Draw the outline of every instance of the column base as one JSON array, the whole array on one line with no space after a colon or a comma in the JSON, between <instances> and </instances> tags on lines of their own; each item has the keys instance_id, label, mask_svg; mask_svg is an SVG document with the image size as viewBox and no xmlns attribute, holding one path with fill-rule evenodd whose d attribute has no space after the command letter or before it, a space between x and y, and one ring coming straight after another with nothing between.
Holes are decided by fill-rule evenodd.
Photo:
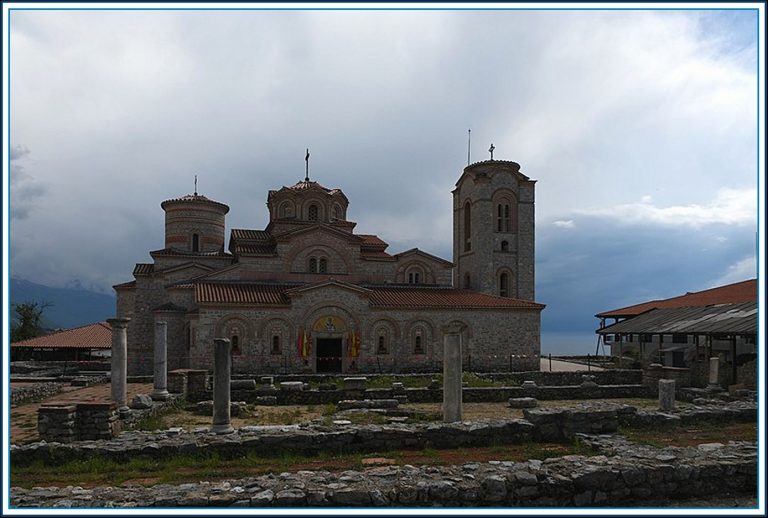
<instances>
[{"instance_id":1,"label":"column base","mask_svg":"<svg viewBox=\"0 0 768 518\"><path fill-rule=\"evenodd\" d=\"M231 424L214 424L211 429L212 432L220 435L232 433L235 431Z\"/></svg>"},{"instance_id":2,"label":"column base","mask_svg":"<svg viewBox=\"0 0 768 518\"><path fill-rule=\"evenodd\" d=\"M170 396L169 392L165 389L161 389L163 390L153 390L150 394L151 399L155 401L164 401L168 400Z\"/></svg>"},{"instance_id":3,"label":"column base","mask_svg":"<svg viewBox=\"0 0 768 518\"><path fill-rule=\"evenodd\" d=\"M123 406L118 408L118 412L120 419L124 419L130 416L131 414L131 409L127 406Z\"/></svg>"}]
</instances>

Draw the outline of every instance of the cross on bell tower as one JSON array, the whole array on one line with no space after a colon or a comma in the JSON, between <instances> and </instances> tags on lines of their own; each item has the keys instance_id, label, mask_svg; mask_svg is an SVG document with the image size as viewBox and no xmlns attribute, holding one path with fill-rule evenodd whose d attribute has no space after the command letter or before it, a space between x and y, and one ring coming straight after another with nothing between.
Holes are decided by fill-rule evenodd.
<instances>
[{"instance_id":1,"label":"cross on bell tower","mask_svg":"<svg viewBox=\"0 0 768 518\"><path fill-rule=\"evenodd\" d=\"M490 160L493 160L493 153L495 149L494 145L492 143L489 149L490 155Z\"/></svg>"}]
</instances>

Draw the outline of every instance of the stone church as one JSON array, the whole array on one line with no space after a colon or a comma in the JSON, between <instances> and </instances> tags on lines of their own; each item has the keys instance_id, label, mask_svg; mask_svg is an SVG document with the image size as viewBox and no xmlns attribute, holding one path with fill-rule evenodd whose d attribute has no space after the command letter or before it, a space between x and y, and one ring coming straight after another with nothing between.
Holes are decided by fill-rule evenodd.
<instances>
[{"instance_id":1,"label":"stone church","mask_svg":"<svg viewBox=\"0 0 768 518\"><path fill-rule=\"evenodd\" d=\"M229 207L197 193L163 201L161 207L165 213L165 247L149 252L153 262L135 264L132 281L114 286L117 294L117 317L128 318L128 374L145 375L153 373L154 322L167 321L169 369L187 368L212 369L213 338L230 338L234 373L340 373L440 371L442 359L442 329L449 325L460 325L464 368L478 371L539 370L540 313L544 306L534 301L534 182L520 172L518 163L491 159L465 167L453 191L453 263L415 248L393 254L387 251L388 244L376 235L354 234L356 224L348 218L349 201L341 189L325 187L309 178L268 193L269 222L264 229L231 229L227 247L225 220Z\"/></svg>"}]
</instances>

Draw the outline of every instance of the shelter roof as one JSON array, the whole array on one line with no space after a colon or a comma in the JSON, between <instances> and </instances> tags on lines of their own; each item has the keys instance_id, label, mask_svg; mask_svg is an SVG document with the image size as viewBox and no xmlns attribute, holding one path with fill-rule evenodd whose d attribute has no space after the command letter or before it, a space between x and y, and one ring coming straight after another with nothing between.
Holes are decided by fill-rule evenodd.
<instances>
[{"instance_id":1,"label":"shelter roof","mask_svg":"<svg viewBox=\"0 0 768 518\"><path fill-rule=\"evenodd\" d=\"M30 348L79 349L110 349L112 345L112 335L111 326L106 322L99 322L50 334L12 343L11 347Z\"/></svg>"},{"instance_id":2,"label":"shelter roof","mask_svg":"<svg viewBox=\"0 0 768 518\"><path fill-rule=\"evenodd\" d=\"M740 303L757 302L757 286L756 279L748 280L696 292L689 292L683 295L666 299L655 300L599 313L595 317L602 318L611 318L632 317L655 308L675 308Z\"/></svg>"},{"instance_id":3,"label":"shelter roof","mask_svg":"<svg viewBox=\"0 0 768 518\"><path fill-rule=\"evenodd\" d=\"M600 329L597 334L633 333L656 334L757 334L757 302L746 302L746 303L697 306L678 308L656 308L634 317Z\"/></svg>"}]
</instances>

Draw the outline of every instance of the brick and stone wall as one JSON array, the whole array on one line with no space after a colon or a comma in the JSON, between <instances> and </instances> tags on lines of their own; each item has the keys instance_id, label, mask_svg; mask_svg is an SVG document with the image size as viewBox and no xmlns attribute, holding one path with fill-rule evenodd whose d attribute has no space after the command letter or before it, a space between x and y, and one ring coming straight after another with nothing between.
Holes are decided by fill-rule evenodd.
<instances>
[{"instance_id":1,"label":"brick and stone wall","mask_svg":"<svg viewBox=\"0 0 768 518\"><path fill-rule=\"evenodd\" d=\"M664 379L675 380L677 389L691 386L691 376L690 369L686 368L680 368L663 366L659 364L651 364L643 369L643 376L642 383L647 387L651 394L658 395L658 380Z\"/></svg>"},{"instance_id":2,"label":"brick and stone wall","mask_svg":"<svg viewBox=\"0 0 768 518\"><path fill-rule=\"evenodd\" d=\"M462 346L465 369L483 372L498 370L538 370L540 349L540 310L521 309L387 309L373 307L365 295L333 286L292 294L290 307L207 304L197 307L190 279L206 274L210 280L317 282L331 277L345 283L405 283L409 267L420 268L423 283L451 286L454 265L419 251L410 251L381 260L361 255L361 240L350 236L354 223L328 221L330 227L314 227L314 222L275 220L279 228L310 231L289 233L275 243L275 255L231 257L194 255L176 254L154 253L153 271L138 270L134 284L117 288L117 316L131 318L128 328L128 372L131 376L152 374L154 323L157 317L168 323L168 368L212 368L212 344L232 318L243 319L237 354L233 355L233 372L315 372L316 351L306 360L298 355L295 338L300 329L310 329L316 318L329 314L337 316L358 333L362 341L360 356L352 359L344 349L341 372L426 372L439 370L442 354L442 327L454 321L463 324ZM482 186L461 182L460 190L468 189L478 207L475 213L473 257L462 259L462 264L473 260L477 291L498 295L496 284L500 270L510 271L509 297L532 300L534 296L534 184L519 173L517 163L499 161L481 163L480 167L487 180ZM202 251L215 251L223 247L225 204L191 199L166 201L166 246L188 250L190 235L200 233ZM494 199L502 195L508 197L513 206L512 227L503 233L495 232ZM271 321L289 322L289 329L281 335L281 353L272 355ZM384 321L391 327L385 354L378 353L376 329ZM325 257L329 270L324 274L307 274L308 257ZM423 331L423 354L414 347L416 330ZM300 198L320 193L311 190L287 193ZM167 310L153 314L170 303L178 306L172 316ZM510 247L502 253L499 247L503 238ZM339 338L342 334L329 334L323 338Z\"/></svg>"},{"instance_id":3,"label":"brick and stone wall","mask_svg":"<svg viewBox=\"0 0 768 518\"><path fill-rule=\"evenodd\" d=\"M226 308L200 308L196 341L191 349L190 368L212 369L211 344L221 328L221 321L237 316L248 333L240 338L240 354L233 355L233 372L278 373L287 368L292 372L314 372L314 350L307 363L297 353L295 327L310 329L316 320L325 315L337 316L360 333L361 342L360 355L353 359L343 348L342 371L366 373L385 372L433 372L441 369L442 361L442 327L451 322L461 322L467 327L462 336L464 365L475 372L489 372L501 370L526 371L538 370L540 349L540 313L535 310L504 311L480 310L429 311L425 310L372 310L366 300L339 288L330 287L310 292L294 301L293 307L279 310L244 308L236 313ZM271 354L272 327L284 328L283 321L294 324L281 335L282 350L279 356ZM381 326L389 328L387 354L378 354L376 330ZM417 354L414 348L416 330L422 331L423 353Z\"/></svg>"},{"instance_id":4,"label":"brick and stone wall","mask_svg":"<svg viewBox=\"0 0 768 518\"><path fill-rule=\"evenodd\" d=\"M85 402L76 404L76 432L78 440L89 440L110 439L118 435L121 429L121 423L117 411L117 406L114 402L106 403Z\"/></svg>"},{"instance_id":5,"label":"brick and stone wall","mask_svg":"<svg viewBox=\"0 0 768 518\"><path fill-rule=\"evenodd\" d=\"M754 359L737 367L737 379L738 383L743 384L747 389L756 390L757 384L757 360Z\"/></svg>"},{"instance_id":6,"label":"brick and stone wall","mask_svg":"<svg viewBox=\"0 0 768 518\"><path fill-rule=\"evenodd\" d=\"M366 470L350 470L339 473L324 471L307 471L270 475L212 483L208 482L129 488L100 487L84 489L79 487L55 488L12 488L10 494L13 507L55 507L69 501L88 507L278 507L357 507L361 508L424 507L507 507L513 510L520 507L545 507L562 509L584 507L629 507L653 503L668 506L678 499L708 499L720 495L757 495L757 446L749 443L736 443L702 448L653 449L612 439L586 438L603 455L593 456L573 455L559 458L518 462L468 463L452 466L381 466Z\"/></svg>"},{"instance_id":7,"label":"brick and stone wall","mask_svg":"<svg viewBox=\"0 0 768 518\"><path fill-rule=\"evenodd\" d=\"M76 421L76 404L52 403L42 405L38 410L38 417L37 428L40 439L51 442L68 443L77 440Z\"/></svg>"},{"instance_id":8,"label":"brick and stone wall","mask_svg":"<svg viewBox=\"0 0 768 518\"><path fill-rule=\"evenodd\" d=\"M222 458L237 458L248 452L271 456L287 453L316 454L323 452L383 452L404 448L450 448L539 441L580 441L600 454L595 456L569 455L544 461L469 463L452 466L381 466L366 470L333 474L326 471L305 471L228 481L220 485L208 483L122 488L97 488L86 490L88 497L74 499L88 506L226 507L305 506L518 506L543 507L624 506L656 499L660 501L727 494L756 495L758 449L754 442L713 443L689 447L660 448L632 443L620 435L604 435L616 430L618 423L629 419L657 428L659 419L684 416L689 424L707 420L756 419L757 405L742 402L735 410L732 405L688 410L682 413L641 412L633 407L618 405L583 405L569 409L552 410L534 409L525 411L526 419L443 424L334 426L245 426L229 435L172 431L153 433L127 432L112 440L70 444L37 443L11 447L11 466L23 466L39 460L51 466L77 458L105 458L121 461L148 454L157 459L192 451L202 454L214 452ZM82 488L11 488L12 503L17 506L50 506L83 493ZM60 408L61 418L71 420L72 409Z\"/></svg>"},{"instance_id":9,"label":"brick and stone wall","mask_svg":"<svg viewBox=\"0 0 768 518\"><path fill-rule=\"evenodd\" d=\"M455 265L454 286L464 287L465 274L470 273L471 288L485 293L498 295L498 277L500 270L510 271L510 296L527 300L534 300L534 277L535 187L533 182L526 180L519 173L519 165L513 162L499 161L485 161L467 166L454 191L454 261ZM508 232L497 232L497 203L502 197L511 202L511 227ZM469 200L471 208L471 250L465 248L465 205ZM508 252L501 252L500 245L502 239L508 243Z\"/></svg>"},{"instance_id":10,"label":"brick and stone wall","mask_svg":"<svg viewBox=\"0 0 768 518\"><path fill-rule=\"evenodd\" d=\"M117 407L114 402L106 403L87 402L65 403L52 402L41 405L38 411L38 432L42 440L61 443L70 443L74 441L108 439L116 437L122 428L117 412Z\"/></svg>"}]
</instances>

